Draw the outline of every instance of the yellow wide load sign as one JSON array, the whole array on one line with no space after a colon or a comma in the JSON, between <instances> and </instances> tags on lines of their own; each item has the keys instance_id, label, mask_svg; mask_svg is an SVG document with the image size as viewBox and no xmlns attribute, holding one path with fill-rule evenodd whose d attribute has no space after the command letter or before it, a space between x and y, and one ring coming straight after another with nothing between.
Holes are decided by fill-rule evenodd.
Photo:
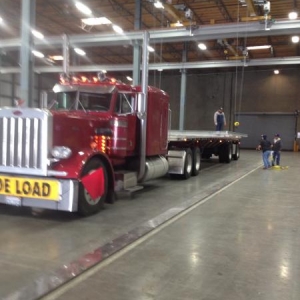
<instances>
[{"instance_id":1,"label":"yellow wide load sign","mask_svg":"<svg viewBox=\"0 0 300 300\"><path fill-rule=\"evenodd\" d=\"M58 201L59 199L59 182L55 180L46 180L30 178L20 178L16 177L0 176L0 194L5 195L20 197L32 198L43 199Z\"/></svg>"}]
</instances>

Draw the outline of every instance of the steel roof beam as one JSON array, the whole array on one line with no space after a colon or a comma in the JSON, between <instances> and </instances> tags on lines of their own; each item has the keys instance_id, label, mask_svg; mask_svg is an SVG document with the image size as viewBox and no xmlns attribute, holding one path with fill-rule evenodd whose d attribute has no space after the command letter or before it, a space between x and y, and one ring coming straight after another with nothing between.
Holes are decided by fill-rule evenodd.
<instances>
[{"instance_id":1,"label":"steel roof beam","mask_svg":"<svg viewBox=\"0 0 300 300\"><path fill-rule=\"evenodd\" d=\"M256 59L252 59L245 64L244 60L236 61L238 60L231 61L225 60L198 62L191 62L169 63L161 63L149 64L149 70L156 70L160 69L167 70L194 69L217 68L241 67L268 66L291 65L300 65L300 57L296 55L296 57L278 58ZM70 66L70 72L97 72L104 69L108 71L132 71L133 67L132 64L122 65L97 65L75 66ZM53 66L44 66L42 67L35 67L34 70L37 73L63 73L63 67ZM20 68L16 67L2 67L0 70L0 74L7 74L20 73Z\"/></svg>"},{"instance_id":2,"label":"steel roof beam","mask_svg":"<svg viewBox=\"0 0 300 300\"><path fill-rule=\"evenodd\" d=\"M269 24L271 30L265 30L265 24L259 22L241 23L237 24L233 23L216 25L202 25L191 32L188 28L173 29L171 28L165 29L149 30L151 43L166 43L175 42L212 40L220 38L252 37L259 36L290 35L295 34L299 34L300 24L300 20L286 20L282 21L277 21ZM138 40L142 41L143 36L143 32L139 31L131 31L120 35L112 33L96 34L69 35L70 45L83 47L102 46L110 46L117 45L132 44L132 41ZM35 46L39 48L62 47L62 36L53 36L51 37L47 37L43 40L35 40ZM7 39L5 40L0 40L0 49L12 49L19 48L21 44L21 39Z\"/></svg>"}]
</instances>

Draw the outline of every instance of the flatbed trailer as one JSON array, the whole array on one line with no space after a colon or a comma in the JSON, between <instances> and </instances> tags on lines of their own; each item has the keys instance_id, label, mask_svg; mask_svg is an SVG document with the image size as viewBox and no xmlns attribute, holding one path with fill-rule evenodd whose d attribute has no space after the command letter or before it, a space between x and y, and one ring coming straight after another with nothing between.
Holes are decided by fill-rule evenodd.
<instances>
[{"instance_id":1,"label":"flatbed trailer","mask_svg":"<svg viewBox=\"0 0 300 300\"><path fill-rule=\"evenodd\" d=\"M240 156L240 142L241 138L247 137L247 134L230 131L208 131L200 130L202 131L190 130L191 131L186 130L182 131L178 130L170 130L168 135L169 143L169 149L192 148L190 149L200 148L201 158L205 159L209 159L214 155L219 157L219 162L224 163L230 163L232 159L234 160L238 160Z\"/></svg>"}]
</instances>

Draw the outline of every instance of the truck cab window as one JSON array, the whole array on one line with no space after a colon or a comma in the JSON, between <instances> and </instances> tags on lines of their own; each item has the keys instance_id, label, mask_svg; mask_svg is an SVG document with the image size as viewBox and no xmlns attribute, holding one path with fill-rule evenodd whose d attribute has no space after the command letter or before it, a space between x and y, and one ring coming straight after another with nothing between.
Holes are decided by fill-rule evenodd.
<instances>
[{"instance_id":1,"label":"truck cab window","mask_svg":"<svg viewBox=\"0 0 300 300\"><path fill-rule=\"evenodd\" d=\"M77 92L73 91L75 92L61 92L56 94L56 102L53 108L59 110L69 110L75 107Z\"/></svg>"},{"instance_id":2,"label":"truck cab window","mask_svg":"<svg viewBox=\"0 0 300 300\"><path fill-rule=\"evenodd\" d=\"M111 94L108 93L104 94L89 93L85 92L80 92L79 98L78 109L81 109L93 111L108 111L110 107L111 99Z\"/></svg>"},{"instance_id":3,"label":"truck cab window","mask_svg":"<svg viewBox=\"0 0 300 300\"><path fill-rule=\"evenodd\" d=\"M128 94L118 94L118 96L115 109L114 111L117 113L121 114L125 114L132 113L133 111L133 100L132 95Z\"/></svg>"}]
</instances>

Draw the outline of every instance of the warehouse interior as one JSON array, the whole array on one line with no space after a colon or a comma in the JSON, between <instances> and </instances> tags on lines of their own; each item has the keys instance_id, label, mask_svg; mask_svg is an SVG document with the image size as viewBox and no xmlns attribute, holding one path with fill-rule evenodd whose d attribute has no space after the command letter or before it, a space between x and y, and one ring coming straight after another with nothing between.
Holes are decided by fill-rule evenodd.
<instances>
[{"instance_id":1,"label":"warehouse interior","mask_svg":"<svg viewBox=\"0 0 300 300\"><path fill-rule=\"evenodd\" d=\"M0 299L98 299L217 300L230 299L235 300L299 299L300 292L296 281L300 268L297 252L299 247L298 228L297 176L299 167L300 58L299 33L300 25L298 0L83 0L12 0L0 2L0 107L13 106L16 99L22 98L29 107L40 107L64 71L91 77L101 71L128 84L139 85L143 82L143 63L147 59L148 84L166 91L170 96L171 128L178 130L214 130L213 113L222 106L228 122L224 130L246 133L248 137L241 140L242 155L240 161L218 165L214 159L203 161L199 178L186 181L163 179L146 185L143 190L133 197L125 197L95 216L84 218L65 213L1 206L1 244ZM282 169L262 171L261 153L254 151L263 133L271 138L278 133L283 137Z\"/></svg>"},{"instance_id":2,"label":"warehouse interior","mask_svg":"<svg viewBox=\"0 0 300 300\"><path fill-rule=\"evenodd\" d=\"M244 1L161 1L117 1L113 0L101 1L87 1L83 3L92 13L81 11L77 8L74 1L29 1L31 14L22 11L22 1L1 2L2 19L0 35L1 43L0 79L1 89L0 102L2 106L11 105L16 97L24 98L29 93L24 91L33 90L32 105L39 106L42 92L50 90L63 71L64 63L62 59L64 48L64 37L67 36L70 43L69 62L71 72L94 75L100 70L108 71L108 75L129 83L127 77L137 83L141 82L141 71L138 66L142 53L142 32L146 30L150 33L149 70L149 83L168 92L171 97L172 129L203 130L213 129L212 115L219 105L223 107L228 119L228 130L236 130L233 124L237 120L241 124L238 130L248 130L249 136L245 148L254 148L261 133L260 127L244 127L243 119L251 117L267 122L269 127L273 127L273 115L280 116L275 133L281 128L287 137L286 150L293 150L298 130L299 90L297 82L299 74L299 44L298 40L299 22L297 18L289 19L289 13L297 13L297 0L279 1L248 0ZM27 68L32 68L35 74L35 79L22 84L20 78L21 53L22 35L39 57L29 52L23 59L31 61ZM32 24L27 34L21 31L23 14ZM114 31L115 26L121 29L121 34ZM78 48L84 52L80 54L74 51ZM202 44L206 49L200 50ZM34 28L35 36L31 32Z\"/></svg>"}]
</instances>

